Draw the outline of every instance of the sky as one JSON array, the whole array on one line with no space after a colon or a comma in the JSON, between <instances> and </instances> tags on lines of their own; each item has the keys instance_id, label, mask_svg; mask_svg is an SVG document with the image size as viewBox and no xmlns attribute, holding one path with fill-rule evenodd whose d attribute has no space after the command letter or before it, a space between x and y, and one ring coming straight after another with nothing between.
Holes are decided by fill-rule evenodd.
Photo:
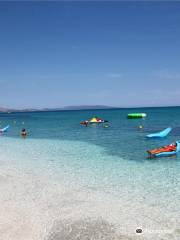
<instances>
[{"instance_id":1,"label":"sky","mask_svg":"<svg viewBox=\"0 0 180 240\"><path fill-rule=\"evenodd\" d=\"M165 106L180 105L180 2L157 2L153 1L135 2L109 1L77 2L73 1L55 2L16 2L0 2L0 84L1 88L0 101L0 107L19 108L52 108L73 105L104 105L120 107L159 106Z\"/></svg>"}]
</instances>

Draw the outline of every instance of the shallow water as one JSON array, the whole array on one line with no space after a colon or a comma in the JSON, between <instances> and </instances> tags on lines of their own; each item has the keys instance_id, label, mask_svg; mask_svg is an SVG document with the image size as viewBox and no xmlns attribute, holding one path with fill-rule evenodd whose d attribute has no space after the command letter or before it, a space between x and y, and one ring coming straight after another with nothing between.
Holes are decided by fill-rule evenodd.
<instances>
[{"instance_id":1,"label":"shallow water","mask_svg":"<svg viewBox=\"0 0 180 240\"><path fill-rule=\"evenodd\" d=\"M145 109L131 109L80 111L73 111L30 113L22 113L0 114L1 126L10 125L9 131L0 138L2 158L7 160L0 164L17 166L21 169L31 169L39 176L46 174L51 179L66 187L71 186L82 190L77 190L77 195L82 193L83 191L95 194L105 206L110 206L112 201L115 203L112 210L112 221L116 219L115 212L118 211L120 206L125 218L128 211L136 223L150 229L155 226L159 229L173 229L173 231L178 228L180 211L180 157L162 158L153 160L147 159L146 150L167 144L179 139L180 140L179 122L180 116L180 108L149 108ZM105 128L98 126L84 127L79 124L80 121L87 119L94 115L110 121L110 128ZM170 126L174 128L167 138L151 140L145 138L146 134L164 129ZM146 119L126 119L127 112L146 112L148 115ZM24 126L29 133L27 139L21 139L19 135L20 131ZM143 125L143 129L138 128L139 125ZM125 228L128 223L124 222Z\"/></svg>"}]
</instances>

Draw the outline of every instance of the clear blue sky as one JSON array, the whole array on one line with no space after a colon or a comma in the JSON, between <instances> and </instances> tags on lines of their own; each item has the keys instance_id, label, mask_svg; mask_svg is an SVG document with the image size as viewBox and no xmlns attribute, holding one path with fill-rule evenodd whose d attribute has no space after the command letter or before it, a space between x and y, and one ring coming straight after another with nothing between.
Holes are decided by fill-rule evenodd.
<instances>
[{"instance_id":1,"label":"clear blue sky","mask_svg":"<svg viewBox=\"0 0 180 240\"><path fill-rule=\"evenodd\" d=\"M180 105L180 2L100 2L0 2L0 81L1 87L0 106L17 108L32 107L58 107L70 105L89 105L99 104L122 107L135 106L151 106Z\"/></svg>"}]
</instances>

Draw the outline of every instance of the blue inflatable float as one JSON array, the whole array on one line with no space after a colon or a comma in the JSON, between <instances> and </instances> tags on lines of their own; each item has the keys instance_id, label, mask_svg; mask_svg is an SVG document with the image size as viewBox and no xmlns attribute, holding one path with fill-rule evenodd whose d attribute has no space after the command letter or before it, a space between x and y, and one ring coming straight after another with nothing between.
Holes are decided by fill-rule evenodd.
<instances>
[{"instance_id":1,"label":"blue inflatable float","mask_svg":"<svg viewBox=\"0 0 180 240\"><path fill-rule=\"evenodd\" d=\"M180 141L177 141L167 146L161 147L156 149L150 150L148 150L147 153L148 153L150 158L159 157L170 156L174 155L178 153L180 149Z\"/></svg>"},{"instance_id":2,"label":"blue inflatable float","mask_svg":"<svg viewBox=\"0 0 180 240\"><path fill-rule=\"evenodd\" d=\"M0 130L1 133L6 132L9 128L10 126L8 124L7 126L1 129Z\"/></svg>"},{"instance_id":3,"label":"blue inflatable float","mask_svg":"<svg viewBox=\"0 0 180 240\"><path fill-rule=\"evenodd\" d=\"M155 133L153 133L146 136L149 138L160 138L165 137L171 132L172 128L170 127L167 128L162 131Z\"/></svg>"}]
</instances>

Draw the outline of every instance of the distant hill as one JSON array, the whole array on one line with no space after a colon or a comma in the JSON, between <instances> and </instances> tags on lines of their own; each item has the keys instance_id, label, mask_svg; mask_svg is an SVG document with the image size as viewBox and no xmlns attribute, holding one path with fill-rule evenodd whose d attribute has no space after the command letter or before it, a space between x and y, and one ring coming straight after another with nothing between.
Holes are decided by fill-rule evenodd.
<instances>
[{"instance_id":1,"label":"distant hill","mask_svg":"<svg viewBox=\"0 0 180 240\"><path fill-rule=\"evenodd\" d=\"M20 110L18 109L14 109L4 108L0 107L0 112L3 113L17 112L26 112L39 111L36 109L24 109Z\"/></svg>"},{"instance_id":2,"label":"distant hill","mask_svg":"<svg viewBox=\"0 0 180 240\"><path fill-rule=\"evenodd\" d=\"M107 106L103 105L81 105L79 106L69 106L58 108L50 108L34 109L29 109L31 108L25 109L13 109L5 108L1 107L0 110L1 113L16 112L27 112L44 111L53 111L70 110L80 110L97 109L111 109L116 107Z\"/></svg>"},{"instance_id":3,"label":"distant hill","mask_svg":"<svg viewBox=\"0 0 180 240\"><path fill-rule=\"evenodd\" d=\"M1 112L6 112L8 110L6 108L2 108L1 106L0 111Z\"/></svg>"},{"instance_id":4,"label":"distant hill","mask_svg":"<svg viewBox=\"0 0 180 240\"><path fill-rule=\"evenodd\" d=\"M61 109L66 110L79 110L94 109L109 109L114 108L114 107L102 105L81 105L77 106L68 106Z\"/></svg>"}]
</instances>

